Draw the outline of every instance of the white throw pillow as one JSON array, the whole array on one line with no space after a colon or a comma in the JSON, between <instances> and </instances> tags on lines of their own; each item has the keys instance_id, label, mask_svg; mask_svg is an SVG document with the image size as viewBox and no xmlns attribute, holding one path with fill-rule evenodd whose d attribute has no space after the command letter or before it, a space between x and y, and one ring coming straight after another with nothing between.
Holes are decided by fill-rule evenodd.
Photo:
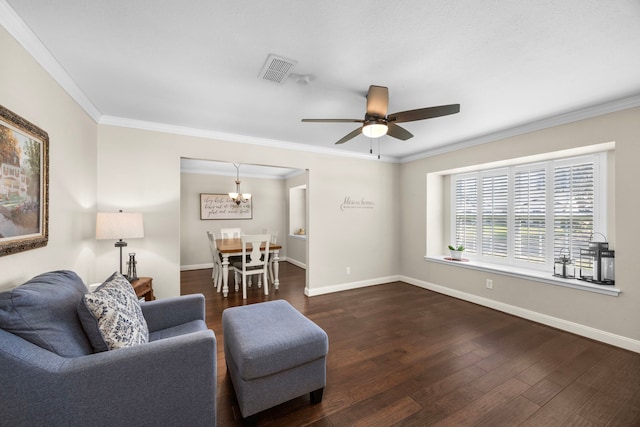
<instances>
[{"instance_id":1,"label":"white throw pillow","mask_svg":"<svg viewBox=\"0 0 640 427\"><path fill-rule=\"evenodd\" d=\"M93 292L85 294L78 307L78 313L86 333L95 351L99 352L137 345L148 342L149 338L148 328L141 309L139 301L131 284L120 273L116 272Z\"/></svg>"}]
</instances>

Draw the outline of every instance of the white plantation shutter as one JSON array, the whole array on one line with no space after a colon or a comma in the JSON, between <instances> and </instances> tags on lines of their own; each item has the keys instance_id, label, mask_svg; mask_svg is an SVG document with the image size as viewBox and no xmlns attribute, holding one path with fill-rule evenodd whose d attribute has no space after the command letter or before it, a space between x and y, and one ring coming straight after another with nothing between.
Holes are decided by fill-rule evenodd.
<instances>
[{"instance_id":1,"label":"white plantation shutter","mask_svg":"<svg viewBox=\"0 0 640 427\"><path fill-rule=\"evenodd\" d=\"M470 178L461 178L456 180L454 189L456 196L454 199L454 207L455 217L454 221L455 227L455 242L451 242L456 245L463 245L468 253L476 253L477 249L477 232L478 210L478 192L477 177Z\"/></svg>"},{"instance_id":2,"label":"white plantation shutter","mask_svg":"<svg viewBox=\"0 0 640 427\"><path fill-rule=\"evenodd\" d=\"M505 171L503 174L482 177L482 229L481 233L482 239L482 255L487 256L501 258L506 258L507 254L508 228L508 177Z\"/></svg>"},{"instance_id":3,"label":"white plantation shutter","mask_svg":"<svg viewBox=\"0 0 640 427\"><path fill-rule=\"evenodd\" d=\"M580 248L587 248L590 237L594 229L595 201L595 172L594 163L591 161L577 164L559 165L554 168L554 202L553 206L554 220L554 254L557 258L563 249L569 252L574 259L579 258Z\"/></svg>"},{"instance_id":4,"label":"white plantation shutter","mask_svg":"<svg viewBox=\"0 0 640 427\"><path fill-rule=\"evenodd\" d=\"M544 167L531 168L516 168L514 179L514 203L513 207L514 221L514 260L542 264L546 263L546 206L547 202L546 198L547 188L546 177L547 173Z\"/></svg>"},{"instance_id":5,"label":"white plantation shutter","mask_svg":"<svg viewBox=\"0 0 640 427\"><path fill-rule=\"evenodd\" d=\"M606 224L604 182L600 182L600 170L606 166L605 155L601 153L587 156L471 173L452 176L452 233L455 237L455 243L464 245L468 254L477 259L548 271L553 269L554 258L568 252L574 260L578 260L581 248L586 248L593 232L601 232L601 224Z\"/></svg>"}]
</instances>

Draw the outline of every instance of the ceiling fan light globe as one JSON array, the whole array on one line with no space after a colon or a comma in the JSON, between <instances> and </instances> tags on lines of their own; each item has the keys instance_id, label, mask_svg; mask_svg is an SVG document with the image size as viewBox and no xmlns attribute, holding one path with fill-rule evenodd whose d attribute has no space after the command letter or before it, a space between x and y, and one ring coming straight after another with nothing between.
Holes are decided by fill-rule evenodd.
<instances>
[{"instance_id":1,"label":"ceiling fan light globe","mask_svg":"<svg viewBox=\"0 0 640 427\"><path fill-rule=\"evenodd\" d=\"M387 124L377 123L371 123L369 124L365 124L362 129L362 133L366 136L370 138L378 138L387 134L388 128Z\"/></svg>"}]
</instances>

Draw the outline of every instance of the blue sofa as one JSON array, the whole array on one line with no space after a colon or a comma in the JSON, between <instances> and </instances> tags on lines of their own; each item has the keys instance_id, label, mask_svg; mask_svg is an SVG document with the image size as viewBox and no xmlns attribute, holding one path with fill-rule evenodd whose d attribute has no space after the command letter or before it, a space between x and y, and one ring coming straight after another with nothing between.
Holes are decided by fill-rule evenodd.
<instances>
[{"instance_id":1,"label":"blue sofa","mask_svg":"<svg viewBox=\"0 0 640 427\"><path fill-rule=\"evenodd\" d=\"M15 426L216 426L216 338L205 322L205 303L203 295L192 295L139 303L148 328L148 343L95 353L85 333L77 312L77 307L87 289L78 276L71 271L57 271L43 274L16 288L0 294L0 424Z\"/></svg>"}]
</instances>

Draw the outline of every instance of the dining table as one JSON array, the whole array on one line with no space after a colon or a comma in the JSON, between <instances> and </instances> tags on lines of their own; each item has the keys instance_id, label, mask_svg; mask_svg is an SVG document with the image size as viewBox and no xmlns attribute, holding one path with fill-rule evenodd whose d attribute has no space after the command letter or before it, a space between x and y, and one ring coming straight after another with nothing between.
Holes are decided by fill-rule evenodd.
<instances>
[{"instance_id":1,"label":"dining table","mask_svg":"<svg viewBox=\"0 0 640 427\"><path fill-rule=\"evenodd\" d=\"M229 261L230 256L242 255L242 242L241 238L216 239L216 243L218 250L222 256L223 289L222 289L223 297L227 298L229 291L228 283ZM273 243L269 243L269 250L270 256L273 261L274 279L273 283L276 290L279 288L279 253L281 246ZM251 244L247 244L247 250L251 249ZM266 245L262 244L261 249L264 251Z\"/></svg>"}]
</instances>

